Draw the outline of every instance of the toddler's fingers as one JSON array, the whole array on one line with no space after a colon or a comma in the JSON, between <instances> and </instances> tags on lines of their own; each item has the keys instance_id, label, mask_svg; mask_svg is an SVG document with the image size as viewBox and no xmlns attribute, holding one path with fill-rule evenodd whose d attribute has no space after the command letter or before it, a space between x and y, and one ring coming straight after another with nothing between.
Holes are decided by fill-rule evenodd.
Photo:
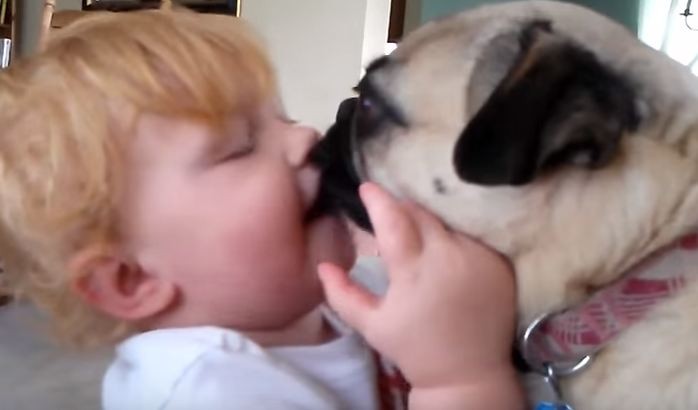
<instances>
[{"instance_id":1,"label":"toddler's fingers","mask_svg":"<svg viewBox=\"0 0 698 410\"><path fill-rule=\"evenodd\" d=\"M360 195L365 205L372 223L378 248L383 258L390 268L394 267L395 263L409 263L408 259L412 256L420 253L422 246L421 237L415 222L406 210L389 194L374 183L363 183L360 188ZM397 269L388 269L390 273Z\"/></svg>"},{"instance_id":2,"label":"toddler's fingers","mask_svg":"<svg viewBox=\"0 0 698 410\"><path fill-rule=\"evenodd\" d=\"M348 325L360 332L366 329L368 317L379 303L378 298L350 280L346 272L337 266L327 263L323 263L318 266L318 272L325 294L328 303Z\"/></svg>"}]
</instances>

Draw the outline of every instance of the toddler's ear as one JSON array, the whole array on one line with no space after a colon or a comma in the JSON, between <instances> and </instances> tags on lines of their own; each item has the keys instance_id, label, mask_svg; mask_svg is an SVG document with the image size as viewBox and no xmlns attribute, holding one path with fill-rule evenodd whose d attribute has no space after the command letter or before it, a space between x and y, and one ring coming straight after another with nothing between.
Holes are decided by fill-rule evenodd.
<instances>
[{"instance_id":1,"label":"toddler's ear","mask_svg":"<svg viewBox=\"0 0 698 410\"><path fill-rule=\"evenodd\" d=\"M131 321L136 321L152 318L172 306L177 296L177 288L175 284L164 278L148 274L140 266L130 263L119 254L106 251L103 246L81 251L70 260L69 268L73 275L72 286L75 292L89 304L116 318Z\"/></svg>"}]
</instances>

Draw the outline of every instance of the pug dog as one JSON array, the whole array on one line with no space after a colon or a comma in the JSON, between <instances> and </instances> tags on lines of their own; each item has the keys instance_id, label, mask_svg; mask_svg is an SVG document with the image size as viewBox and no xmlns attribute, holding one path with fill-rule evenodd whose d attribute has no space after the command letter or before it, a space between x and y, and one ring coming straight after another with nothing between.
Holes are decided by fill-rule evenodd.
<instances>
[{"instance_id":1,"label":"pug dog","mask_svg":"<svg viewBox=\"0 0 698 410\"><path fill-rule=\"evenodd\" d=\"M359 96L341 103L336 122L311 154L324 173L318 211L339 210L368 230L371 225L356 193L359 182L369 180L377 182L398 197L413 200L439 216L451 228L475 237L510 258L517 275L519 322L524 337L541 333L540 324L559 329L562 315L571 315L558 345L538 348L539 355L527 352L529 339L522 338L518 346L529 368L547 376L558 398L580 410L698 409L698 280L697 237L698 223L698 80L688 69L642 43L625 28L598 13L566 2L526 1L483 6L432 22L409 34L393 53L370 64L356 89ZM590 324L586 319L605 309L611 313ZM647 271L666 275L662 280L644 280ZM574 365L563 368L556 361L570 359ZM615 287L616 296L597 296ZM580 322L587 333L575 333ZM564 356L571 348L578 356ZM552 341L550 334L537 337Z\"/></svg>"}]
</instances>

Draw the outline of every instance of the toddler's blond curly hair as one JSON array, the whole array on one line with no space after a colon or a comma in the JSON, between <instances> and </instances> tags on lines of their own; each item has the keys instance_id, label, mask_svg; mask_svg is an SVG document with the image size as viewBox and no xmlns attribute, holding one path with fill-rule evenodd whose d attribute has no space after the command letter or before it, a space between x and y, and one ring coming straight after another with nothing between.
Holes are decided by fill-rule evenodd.
<instances>
[{"instance_id":1,"label":"toddler's blond curly hair","mask_svg":"<svg viewBox=\"0 0 698 410\"><path fill-rule=\"evenodd\" d=\"M4 265L5 285L16 295L28 297L47 312L59 335L73 344L84 345L116 341L131 332L130 326L98 312L78 297L71 287L83 272L70 271L69 262L72 256L86 247L112 246L120 241L119 209L125 148L140 113L148 112L167 116L184 117L221 124L232 115L252 109L276 92L274 74L268 59L251 31L235 17L163 10L126 13L111 13L87 18L56 32L41 54L18 61L0 75L0 258Z\"/></svg>"}]
</instances>

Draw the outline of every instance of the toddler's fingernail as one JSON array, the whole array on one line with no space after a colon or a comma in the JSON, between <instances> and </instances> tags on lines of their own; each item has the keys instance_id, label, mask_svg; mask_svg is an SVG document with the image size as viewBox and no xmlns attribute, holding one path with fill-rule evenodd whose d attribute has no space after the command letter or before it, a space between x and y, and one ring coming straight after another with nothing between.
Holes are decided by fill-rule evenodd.
<instances>
[{"instance_id":1,"label":"toddler's fingernail","mask_svg":"<svg viewBox=\"0 0 698 410\"><path fill-rule=\"evenodd\" d=\"M364 182L359 188L359 193L362 199L364 200L372 195L376 195L380 190L379 186L377 184L370 182Z\"/></svg>"}]
</instances>

